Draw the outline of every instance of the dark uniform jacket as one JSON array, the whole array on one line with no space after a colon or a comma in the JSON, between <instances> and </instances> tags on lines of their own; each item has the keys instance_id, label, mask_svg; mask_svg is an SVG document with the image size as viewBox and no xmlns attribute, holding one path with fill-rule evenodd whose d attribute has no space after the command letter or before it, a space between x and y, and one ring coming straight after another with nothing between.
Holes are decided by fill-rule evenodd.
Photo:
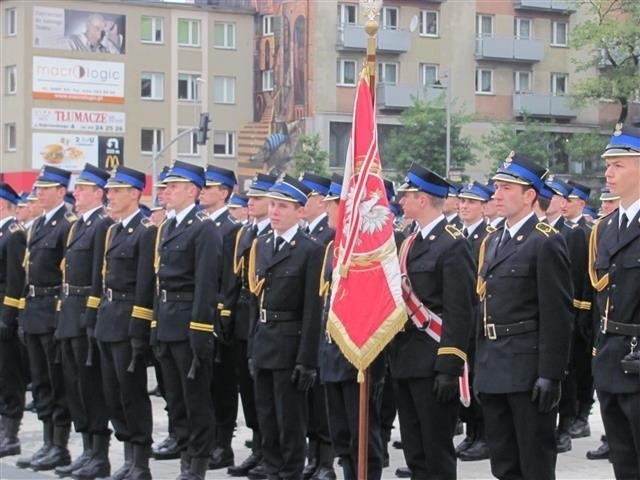
<instances>
[{"instance_id":1,"label":"dark uniform jacket","mask_svg":"<svg viewBox=\"0 0 640 480\"><path fill-rule=\"evenodd\" d=\"M309 235L314 238L320 243L324 246L334 239L335 232L336 231L328 226L328 217L324 216L313 229L309 233Z\"/></svg>"},{"instance_id":2,"label":"dark uniform jacket","mask_svg":"<svg viewBox=\"0 0 640 480\"><path fill-rule=\"evenodd\" d=\"M105 291L100 302L95 329L95 336L97 340L105 342L118 342L125 341L132 337L148 340L151 323L153 319L154 259L154 245L156 230L155 225L139 211L123 229L122 223L116 223L109 228L106 235L103 265L103 278Z\"/></svg>"},{"instance_id":3,"label":"dark uniform jacket","mask_svg":"<svg viewBox=\"0 0 640 480\"><path fill-rule=\"evenodd\" d=\"M25 255L26 243L26 235L24 230L14 218L5 222L0 231L0 298L2 302L0 306L0 323L14 332L17 328L17 320L20 298L24 290L25 274L24 268L22 263Z\"/></svg>"},{"instance_id":4,"label":"dark uniform jacket","mask_svg":"<svg viewBox=\"0 0 640 480\"><path fill-rule=\"evenodd\" d=\"M495 228L485 222L481 222L476 228L472 233L471 231L467 239L470 244L474 261L477 265L477 263L480 247L484 239L487 235L495 230Z\"/></svg>"},{"instance_id":5,"label":"dark uniform jacket","mask_svg":"<svg viewBox=\"0 0 640 480\"><path fill-rule=\"evenodd\" d=\"M629 221L625 234L619 234L619 211L615 211L599 221L593 231L591 238L592 245L595 249L595 271L592 280L600 280L595 282L598 309L601 317L601 325L596 337L592 367L595 389L612 393L628 393L640 391L639 375L625 374L620 364L623 357L629 353L633 334L640 337L640 296L638 288L640 284L640 219L638 215ZM625 327L634 331L621 332ZM608 333L601 333L604 328Z\"/></svg>"},{"instance_id":6,"label":"dark uniform jacket","mask_svg":"<svg viewBox=\"0 0 640 480\"><path fill-rule=\"evenodd\" d=\"M158 231L157 262L158 291L157 312L157 340L165 342L188 341L190 330L211 332L213 342L213 324L217 309L222 248L222 239L212 220L205 212L199 212L194 207L171 232L169 226L170 220L164 222Z\"/></svg>"},{"instance_id":7,"label":"dark uniform jacket","mask_svg":"<svg viewBox=\"0 0 640 480\"><path fill-rule=\"evenodd\" d=\"M252 284L252 292L257 296L260 318L254 319L254 324L250 326L249 353L255 367L265 369L289 369L298 364L313 368L318 366L318 350L321 325L322 303L319 294L319 274L321 270L324 250L319 243L299 230L289 243L284 244L278 252L273 252L274 235L262 235L255 240L252 247L249 273Z\"/></svg>"},{"instance_id":8,"label":"dark uniform jacket","mask_svg":"<svg viewBox=\"0 0 640 480\"><path fill-rule=\"evenodd\" d=\"M61 294L61 302L56 333L56 338L70 338L84 336L86 327L94 328L97 315L97 306L102 290L102 272L104 252L104 245L107 229L113 224L113 220L100 208L92 213L86 222L81 218L72 225L67 236L65 256L63 263L63 282ZM87 308L89 303L92 307Z\"/></svg>"},{"instance_id":9,"label":"dark uniform jacket","mask_svg":"<svg viewBox=\"0 0 640 480\"><path fill-rule=\"evenodd\" d=\"M497 250L503 232L502 228L488 235L482 247L478 284L481 299L484 303L481 308L482 315L477 333L474 388L479 392L490 393L507 393L528 391L532 389L537 377L561 380L568 364L572 319L572 293L569 262L564 238L546 223L539 223L536 217L532 215L522 226L514 238ZM527 322L525 332L508 336L500 334L493 340L485 335L485 322L490 331L491 324L508 329L513 332L519 322Z\"/></svg>"},{"instance_id":10,"label":"dark uniform jacket","mask_svg":"<svg viewBox=\"0 0 640 480\"><path fill-rule=\"evenodd\" d=\"M42 334L54 332L56 327L56 311L57 295L29 295L29 285L34 289L45 287L60 288L62 280L62 272L60 268L64 253L64 249L69 228L77 218L63 206L56 211L48 222L44 223L44 216L37 219L30 228L27 239L26 272L27 284L25 308L21 316L24 332L28 334Z\"/></svg>"},{"instance_id":11,"label":"dark uniform jacket","mask_svg":"<svg viewBox=\"0 0 640 480\"><path fill-rule=\"evenodd\" d=\"M449 224L444 219L433 228L427 238L423 239L419 231L409 251L407 258L407 271L414 291L424 305L442 318L443 326L440 344L426 333L417 329L412 321L408 319L404 331L398 333L389 348L391 375L393 379L416 378L427 378L442 373L458 376L462 375L470 334L473 307L475 303L474 286L474 265L469 244L458 229Z\"/></svg>"}]
</instances>

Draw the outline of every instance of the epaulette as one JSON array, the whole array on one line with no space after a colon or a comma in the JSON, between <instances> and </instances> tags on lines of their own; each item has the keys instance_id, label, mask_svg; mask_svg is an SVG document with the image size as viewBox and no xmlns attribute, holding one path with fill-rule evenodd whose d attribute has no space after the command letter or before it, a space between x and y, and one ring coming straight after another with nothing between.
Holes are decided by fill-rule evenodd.
<instances>
[{"instance_id":1,"label":"epaulette","mask_svg":"<svg viewBox=\"0 0 640 480\"><path fill-rule=\"evenodd\" d=\"M485 231L488 233L492 233L496 231L497 229L493 226L491 224L487 224L485 228Z\"/></svg>"},{"instance_id":2,"label":"epaulette","mask_svg":"<svg viewBox=\"0 0 640 480\"><path fill-rule=\"evenodd\" d=\"M196 213L196 218L200 220L202 222L211 220L211 218L207 212L203 210L201 210Z\"/></svg>"},{"instance_id":3,"label":"epaulette","mask_svg":"<svg viewBox=\"0 0 640 480\"><path fill-rule=\"evenodd\" d=\"M447 224L445 227L445 231L454 238L463 237L463 233L454 225L452 224Z\"/></svg>"},{"instance_id":4,"label":"epaulette","mask_svg":"<svg viewBox=\"0 0 640 480\"><path fill-rule=\"evenodd\" d=\"M23 231L24 230L22 226L18 223L16 222L9 224L9 232L11 233L15 233L19 231Z\"/></svg>"},{"instance_id":5,"label":"epaulette","mask_svg":"<svg viewBox=\"0 0 640 480\"><path fill-rule=\"evenodd\" d=\"M544 222L540 222L536 224L536 229L547 237L551 237L551 234L555 234L558 233L556 229L548 224Z\"/></svg>"},{"instance_id":6,"label":"epaulette","mask_svg":"<svg viewBox=\"0 0 640 480\"><path fill-rule=\"evenodd\" d=\"M153 226L155 224L147 217L143 217L140 222L140 224L146 228L149 228Z\"/></svg>"},{"instance_id":7,"label":"epaulette","mask_svg":"<svg viewBox=\"0 0 640 480\"><path fill-rule=\"evenodd\" d=\"M77 217L73 212L69 211L68 211L64 214L64 218L70 223L76 222L78 218Z\"/></svg>"}]
</instances>

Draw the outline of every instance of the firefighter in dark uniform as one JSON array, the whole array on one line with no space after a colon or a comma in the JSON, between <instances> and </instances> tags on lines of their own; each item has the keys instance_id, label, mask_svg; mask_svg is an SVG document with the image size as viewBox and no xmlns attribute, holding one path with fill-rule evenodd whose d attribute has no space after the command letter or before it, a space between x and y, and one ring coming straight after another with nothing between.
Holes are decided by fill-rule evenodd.
<instances>
[{"instance_id":1,"label":"firefighter in dark uniform","mask_svg":"<svg viewBox=\"0 0 640 480\"><path fill-rule=\"evenodd\" d=\"M617 479L640 479L640 352L638 342L640 335L640 297L637 292L640 281L640 167L640 121L636 120L625 125L619 123L603 155L606 164L605 179L612 193L621 197L618 210L603 218L594 227L590 240L590 276L595 289L600 322L593 351L592 369L603 421L610 449L610 459Z\"/></svg>"},{"instance_id":2,"label":"firefighter in dark uniform","mask_svg":"<svg viewBox=\"0 0 640 480\"><path fill-rule=\"evenodd\" d=\"M160 362L165 384L169 414L178 419L186 411L187 429L180 424L175 425L178 444L181 449L181 475L188 480L201 480L205 476L214 442L214 416L211 393L211 377L214 349L214 319L217 308L218 287L221 270L222 238L207 213L197 209L195 204L205 183L204 168L184 162L175 161L164 180L167 186L164 194L167 208L175 211L175 216L158 228L155 266L158 286L156 308L157 329L155 333L156 355Z\"/></svg>"},{"instance_id":3,"label":"firefighter in dark uniform","mask_svg":"<svg viewBox=\"0 0 640 480\"><path fill-rule=\"evenodd\" d=\"M409 169L404 184L398 190L404 193L400 201L406 217L417 221L419 230L406 239L401 249L401 257L406 259L401 269L408 277L412 290L423 306L442 319L440 335L434 338L436 321L421 321L416 318L408 320L404 331L397 334L389 349L391 373L394 382L404 454L413 479L456 478L456 460L453 441L459 410L459 377L463 375L471 329L474 303L474 265L469 244L458 229L447 222L443 212L443 203L449 192L449 182L433 172L415 163ZM418 329L415 321L421 324Z\"/></svg>"},{"instance_id":4,"label":"firefighter in dark uniform","mask_svg":"<svg viewBox=\"0 0 640 480\"><path fill-rule=\"evenodd\" d=\"M56 305L62 281L61 263L68 232L76 217L66 209L63 199L70 179L70 172L51 166L45 166L34 184L37 191L38 203L44 214L35 221L28 232L25 262L26 277L25 308L21 315L22 327L24 331L29 361L34 402L38 417L43 423L44 446L30 458L19 459L17 465L22 468L29 467L36 470L50 470L70 463L70 455L67 447L70 429L70 418L64 388L63 372L58 358L59 350L54 334L56 326Z\"/></svg>"},{"instance_id":5,"label":"firefighter in dark uniform","mask_svg":"<svg viewBox=\"0 0 640 480\"><path fill-rule=\"evenodd\" d=\"M320 347L320 381L325 388L331 441L339 458L345 480L355 480L357 472L359 420L359 385L357 381L357 371L347 360L338 347L326 333L326 324L330 308L333 255L334 245L332 241L326 246L324 260L320 280L320 292L324 303L323 316L322 341ZM367 480L377 480L381 478L384 458L381 434L381 406L385 369L385 354L383 353L369 366L370 383L368 429L368 459ZM325 198L329 227L334 228L337 222L339 203L343 180L341 175L333 174L329 191Z\"/></svg>"},{"instance_id":6,"label":"firefighter in dark uniform","mask_svg":"<svg viewBox=\"0 0 640 480\"><path fill-rule=\"evenodd\" d=\"M251 222L243 226L236 234L233 257L235 277L228 287L224 304L225 315L219 317L225 328L233 331L236 376L246 425L253 431L251 446L252 452L250 456L239 464L229 468L227 473L234 477L241 477L249 475L253 478L264 478L266 475L262 461L262 444L256 409L254 384L248 368L248 343L250 325L253 316L257 315L257 307L255 297L250 293L248 272L249 254L253 241L258 235L268 235L272 233L268 216L269 199L266 195L277 179L276 176L258 173L253 180L247 193L247 206Z\"/></svg>"},{"instance_id":7,"label":"firefighter in dark uniform","mask_svg":"<svg viewBox=\"0 0 640 480\"><path fill-rule=\"evenodd\" d=\"M462 185L447 179L449 186L449 193L443 204L443 213L446 217L447 223L452 225L459 229L462 229L462 221L459 215L459 201L458 196L462 188Z\"/></svg>"},{"instance_id":8,"label":"firefighter in dark uniform","mask_svg":"<svg viewBox=\"0 0 640 480\"><path fill-rule=\"evenodd\" d=\"M22 451L18 434L25 404L26 373L17 333L18 327L18 313L25 280L25 272L22 263L26 247L26 233L15 217L16 206L20 198L10 184L0 183L0 354L0 458L11 455L17 455Z\"/></svg>"},{"instance_id":9,"label":"firefighter in dark uniform","mask_svg":"<svg viewBox=\"0 0 640 480\"><path fill-rule=\"evenodd\" d=\"M100 363L104 392L110 421L114 428L116 438L124 444L125 464L110 476L115 480L129 479L144 480L151 478L148 463L152 438L152 414L150 401L147 392L147 377L146 360L149 356L149 334L153 316L153 252L156 228L150 220L142 215L138 206L140 196L145 186L145 173L120 165L105 186L111 214L118 221L107 230L103 262L103 293L100 299L91 296L87 304L88 308L98 308L94 333L100 352Z\"/></svg>"},{"instance_id":10,"label":"firefighter in dark uniform","mask_svg":"<svg viewBox=\"0 0 640 480\"><path fill-rule=\"evenodd\" d=\"M336 476L333 468L334 454L330 436L324 388L318 381L312 388L308 396L309 409L307 426L308 446L307 452L308 462L303 471L303 478L309 478L321 480L334 480ZM331 179L313 173L305 172L298 179L312 191L303 210L303 219L308 223L304 231L324 246L333 240L336 231L328 226L328 218L325 209L324 199L328 192L331 184Z\"/></svg>"},{"instance_id":11,"label":"firefighter in dark uniform","mask_svg":"<svg viewBox=\"0 0 640 480\"><path fill-rule=\"evenodd\" d=\"M218 318L215 327L217 335L215 353L212 369L212 386L211 390L215 419L215 445L212 452L209 469L218 469L234 465L234 455L231 445L238 409L238 389L234 366L235 358L233 348L233 331L227 328L219 321L221 316L230 316L230 312L223 308L223 301L229 282L233 282L233 253L236 235L241 226L230 214L227 203L233 190L238 183L234 171L215 166L208 165L205 174L205 185L200 194L200 206L210 216L222 240L222 267L220 271L218 299Z\"/></svg>"},{"instance_id":12,"label":"firefighter in dark uniform","mask_svg":"<svg viewBox=\"0 0 640 480\"><path fill-rule=\"evenodd\" d=\"M73 474L88 478L105 477L110 475L108 452L110 432L108 425L108 416L102 388L97 349L93 351L93 333L98 309L87 307L88 303L95 305L95 301L100 298L102 289L102 269L106 231L113 222L103 210L104 188L110 173L87 163L75 182L74 195L79 218L72 226L67 237L63 267L63 279L56 334L61 348L66 394L72 421L76 431L82 434L83 452L71 465L56 468L56 473L65 476ZM93 458L91 468L85 465Z\"/></svg>"},{"instance_id":13,"label":"firefighter in dark uniform","mask_svg":"<svg viewBox=\"0 0 640 480\"><path fill-rule=\"evenodd\" d=\"M478 323L474 387L482 406L489 447L492 472L497 478L515 478L543 480L555 478L556 451L555 424L562 380L568 364L572 319L572 297L569 260L564 238L546 223L540 223L532 210L547 171L528 159L512 152L494 175L496 190L494 197L499 214L506 218L505 227L487 235L480 252L478 287L481 303L481 319Z\"/></svg>"},{"instance_id":14,"label":"firefighter in dark uniform","mask_svg":"<svg viewBox=\"0 0 640 480\"><path fill-rule=\"evenodd\" d=\"M324 251L320 244L300 230L298 223L310 189L290 176L286 176L270 189L269 216L274 233L257 237L250 252L249 275L251 290L258 300L258 314L250 328L249 353L254 376L257 414L260 427L265 468L269 478L301 479L305 456L305 411L306 393L314 383L317 373L322 307L319 292L319 277Z\"/></svg>"},{"instance_id":15,"label":"firefighter in dark uniform","mask_svg":"<svg viewBox=\"0 0 640 480\"><path fill-rule=\"evenodd\" d=\"M491 198L493 191L483 184L476 181L461 189L459 196L459 214L462 221L462 233L471 246L472 256L477 270L477 265L480 247L486 235L496 229L487 224L483 216L484 207ZM461 410L460 417L466 424L466 435L462 442L456 446L456 455L463 461L475 461L487 459L489 455L484 426L481 407L472 395L469 407ZM475 338L474 333L472 329L468 353L469 363L472 367L475 356ZM473 382L473 367L470 371L470 382ZM477 317L476 311L473 318Z\"/></svg>"},{"instance_id":16,"label":"firefighter in dark uniform","mask_svg":"<svg viewBox=\"0 0 640 480\"><path fill-rule=\"evenodd\" d=\"M248 197L244 194L236 192L232 194L227 204L229 209L230 214L240 225L244 225L248 223Z\"/></svg>"}]
</instances>

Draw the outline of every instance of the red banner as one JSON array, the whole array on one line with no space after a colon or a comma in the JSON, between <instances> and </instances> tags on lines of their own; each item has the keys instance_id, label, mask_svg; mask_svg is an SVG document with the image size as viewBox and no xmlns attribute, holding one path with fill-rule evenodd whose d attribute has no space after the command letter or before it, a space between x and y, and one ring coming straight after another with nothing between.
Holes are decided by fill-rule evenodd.
<instances>
[{"instance_id":1,"label":"red banner","mask_svg":"<svg viewBox=\"0 0 640 480\"><path fill-rule=\"evenodd\" d=\"M402 329L407 318L402 296L400 268L394 237L393 223L394 217L390 210L381 173L381 162L378 148L375 112L367 78L361 78L355 100L351 141L345 165L344 181L340 203L338 224L336 229L331 307L327 327L328 332L346 357L360 372L367 368L398 331Z\"/></svg>"}]
</instances>

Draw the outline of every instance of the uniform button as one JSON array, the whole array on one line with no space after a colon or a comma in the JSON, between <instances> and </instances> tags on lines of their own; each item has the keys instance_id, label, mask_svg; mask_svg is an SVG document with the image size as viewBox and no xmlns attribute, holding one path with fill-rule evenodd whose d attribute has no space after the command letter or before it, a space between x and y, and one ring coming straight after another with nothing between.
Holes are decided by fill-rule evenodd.
<instances>
[{"instance_id":1,"label":"uniform button","mask_svg":"<svg viewBox=\"0 0 640 480\"><path fill-rule=\"evenodd\" d=\"M611 287L613 289L617 288L616 287L616 284L612 284Z\"/></svg>"},{"instance_id":2,"label":"uniform button","mask_svg":"<svg viewBox=\"0 0 640 480\"><path fill-rule=\"evenodd\" d=\"M491 274L487 277L491 279L493 278L493 274Z\"/></svg>"},{"instance_id":3,"label":"uniform button","mask_svg":"<svg viewBox=\"0 0 640 480\"><path fill-rule=\"evenodd\" d=\"M616 266L616 264L614 263L610 266L613 268L617 267Z\"/></svg>"},{"instance_id":4,"label":"uniform button","mask_svg":"<svg viewBox=\"0 0 640 480\"><path fill-rule=\"evenodd\" d=\"M492 294L488 294L487 297L489 299L493 298L492 297Z\"/></svg>"},{"instance_id":5,"label":"uniform button","mask_svg":"<svg viewBox=\"0 0 640 480\"><path fill-rule=\"evenodd\" d=\"M492 318L491 314L490 316L489 314L487 317L488 320L491 320Z\"/></svg>"},{"instance_id":6,"label":"uniform button","mask_svg":"<svg viewBox=\"0 0 640 480\"><path fill-rule=\"evenodd\" d=\"M614 306L612 304L610 307L610 311L614 310Z\"/></svg>"}]
</instances>

